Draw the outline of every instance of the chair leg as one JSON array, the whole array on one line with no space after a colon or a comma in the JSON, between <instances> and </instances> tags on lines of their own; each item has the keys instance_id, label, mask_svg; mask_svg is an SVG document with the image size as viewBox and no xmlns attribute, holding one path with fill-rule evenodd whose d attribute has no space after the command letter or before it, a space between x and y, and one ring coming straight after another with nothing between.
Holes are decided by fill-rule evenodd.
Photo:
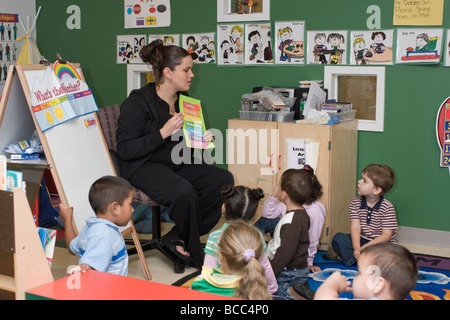
<instances>
[{"instance_id":1,"label":"chair leg","mask_svg":"<svg viewBox=\"0 0 450 320\"><path fill-rule=\"evenodd\" d=\"M146 251L154 249L158 250L162 253L174 263L174 273L183 273L185 270L185 266L173 253L166 249L162 242L161 235L161 206L152 206L152 240L141 240L140 243L142 251ZM131 248L127 251L129 255L135 254L137 252L137 248Z\"/></svg>"}]
</instances>

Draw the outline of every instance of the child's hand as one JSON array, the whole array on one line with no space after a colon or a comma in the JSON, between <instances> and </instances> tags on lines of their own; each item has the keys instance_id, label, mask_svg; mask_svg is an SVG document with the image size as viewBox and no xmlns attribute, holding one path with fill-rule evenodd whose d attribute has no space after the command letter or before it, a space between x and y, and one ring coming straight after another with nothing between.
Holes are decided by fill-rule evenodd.
<instances>
[{"instance_id":1,"label":"child's hand","mask_svg":"<svg viewBox=\"0 0 450 320\"><path fill-rule=\"evenodd\" d=\"M276 185L274 190L272 194L270 196L275 199L277 198L278 185Z\"/></svg>"},{"instance_id":2,"label":"child's hand","mask_svg":"<svg viewBox=\"0 0 450 320\"><path fill-rule=\"evenodd\" d=\"M342 275L339 271L336 271L325 281L333 283L334 288L336 289L338 293L347 292L351 292L352 290L351 286L351 282L346 280L346 277Z\"/></svg>"},{"instance_id":3,"label":"child's hand","mask_svg":"<svg viewBox=\"0 0 450 320\"><path fill-rule=\"evenodd\" d=\"M311 265L309 265L309 269L310 271L315 273L316 272L322 271L321 270L321 268L317 266Z\"/></svg>"},{"instance_id":4,"label":"child's hand","mask_svg":"<svg viewBox=\"0 0 450 320\"><path fill-rule=\"evenodd\" d=\"M64 206L60 202L59 207L59 214L62 220L66 223L66 221L70 221L72 219L73 215L73 207L68 208Z\"/></svg>"},{"instance_id":5,"label":"child's hand","mask_svg":"<svg viewBox=\"0 0 450 320\"><path fill-rule=\"evenodd\" d=\"M82 264L78 265L73 265L68 267L66 272L68 275L72 275L78 272L80 272L84 273L88 270L90 270L92 269L89 265L85 264Z\"/></svg>"}]
</instances>

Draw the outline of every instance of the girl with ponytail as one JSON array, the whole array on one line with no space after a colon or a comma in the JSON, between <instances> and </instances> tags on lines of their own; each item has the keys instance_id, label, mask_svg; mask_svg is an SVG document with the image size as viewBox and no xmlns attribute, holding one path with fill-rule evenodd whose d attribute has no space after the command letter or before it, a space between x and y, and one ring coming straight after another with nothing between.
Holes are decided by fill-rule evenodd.
<instances>
[{"instance_id":1,"label":"girl with ponytail","mask_svg":"<svg viewBox=\"0 0 450 320\"><path fill-rule=\"evenodd\" d=\"M241 220L250 225L255 219L255 214L257 210L259 202L264 196L264 191L260 188L253 189L243 186L239 186L225 185L222 190L222 215L225 221L221 228L212 232L208 238L205 249L205 257L203 266L215 268L221 268L219 257L220 239L223 233L229 226L232 221ZM260 236L263 241L263 253L259 259L259 263L263 266L268 282L268 289L270 293L275 293L278 289L278 285L267 254L267 248L263 235L260 231Z\"/></svg>"},{"instance_id":2,"label":"girl with ponytail","mask_svg":"<svg viewBox=\"0 0 450 320\"><path fill-rule=\"evenodd\" d=\"M270 300L271 296L267 289L267 279L265 275L264 270L259 261L264 251L263 242L260 232L254 227L241 220L235 220L230 223L228 227L224 230L219 243L220 248L219 253L220 263L223 269L219 269L208 267L203 267L201 275L192 283L192 289L203 291L250 300Z\"/></svg>"}]
</instances>

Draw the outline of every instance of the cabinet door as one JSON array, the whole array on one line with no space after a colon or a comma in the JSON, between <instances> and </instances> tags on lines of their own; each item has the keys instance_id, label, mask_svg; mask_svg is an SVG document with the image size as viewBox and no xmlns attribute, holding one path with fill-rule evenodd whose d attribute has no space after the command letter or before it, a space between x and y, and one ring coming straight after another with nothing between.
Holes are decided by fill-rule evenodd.
<instances>
[{"instance_id":1,"label":"cabinet door","mask_svg":"<svg viewBox=\"0 0 450 320\"><path fill-rule=\"evenodd\" d=\"M235 185L243 185L252 188L262 188L266 196L270 194L276 185L276 179L277 165L276 160L278 156L278 131L276 122L256 121L248 121L236 119L232 119L228 121L227 143L227 152L228 170L233 174L235 181Z\"/></svg>"}]
</instances>

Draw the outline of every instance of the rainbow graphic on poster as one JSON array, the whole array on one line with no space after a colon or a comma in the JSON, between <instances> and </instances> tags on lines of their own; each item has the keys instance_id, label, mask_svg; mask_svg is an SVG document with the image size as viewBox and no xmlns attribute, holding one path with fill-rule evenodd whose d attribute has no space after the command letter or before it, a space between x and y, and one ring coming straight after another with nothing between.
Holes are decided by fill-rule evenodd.
<instances>
[{"instance_id":1,"label":"rainbow graphic on poster","mask_svg":"<svg viewBox=\"0 0 450 320\"><path fill-rule=\"evenodd\" d=\"M76 115L79 116L99 111L94 98L92 92L77 70L74 65L69 62L60 62L58 59L53 66L53 70L61 85L68 99L71 104Z\"/></svg>"},{"instance_id":2,"label":"rainbow graphic on poster","mask_svg":"<svg viewBox=\"0 0 450 320\"><path fill-rule=\"evenodd\" d=\"M57 60L54 64L53 69L56 75L60 80L64 78L64 76L68 76L73 79L83 80L82 79L80 75L74 66L69 62L62 63L58 61Z\"/></svg>"}]
</instances>

